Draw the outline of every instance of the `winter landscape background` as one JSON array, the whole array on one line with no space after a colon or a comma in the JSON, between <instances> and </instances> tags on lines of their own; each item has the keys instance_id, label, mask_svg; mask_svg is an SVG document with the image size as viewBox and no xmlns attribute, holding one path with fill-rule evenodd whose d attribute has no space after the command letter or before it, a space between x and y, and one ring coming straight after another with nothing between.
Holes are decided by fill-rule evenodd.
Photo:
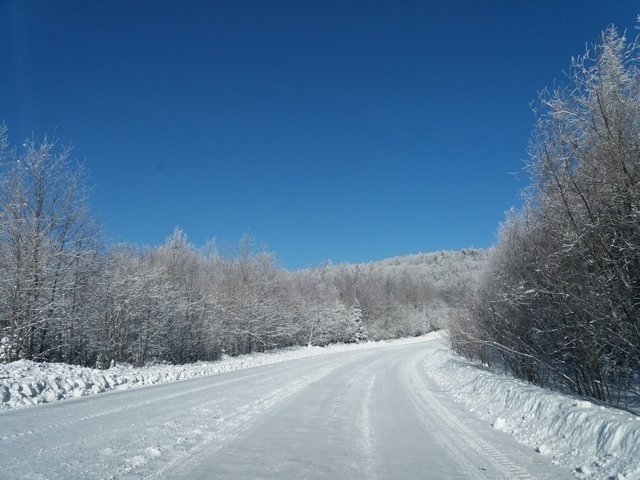
<instances>
[{"instance_id":1,"label":"winter landscape background","mask_svg":"<svg viewBox=\"0 0 640 480\"><path fill-rule=\"evenodd\" d=\"M177 180L162 192L153 208L132 222L133 241L115 241L93 207L93 178L72 149L55 136L32 134L23 141L13 139L11 119L22 136L35 101L47 88L30 86L27 64L43 70L78 53L94 76L97 57L76 46L78 28L104 28L102 12L90 7L85 27L69 21L78 13L68 3L59 12L8 2L0 26L15 50L0 49L12 74L3 78L0 132L0 411L0 478L326 478L423 478L427 471L439 478L640 478L640 84L640 43L632 31L602 24L599 35L566 63L562 78L540 91L532 104L533 120L520 191L498 227L467 222L469 239L482 239L485 246L358 261L415 240L420 191L430 191L431 210L444 210L433 236L459 246L463 237L447 221L462 209L496 210L490 193L501 188L474 162L461 163L448 182L428 181L426 166L439 163L414 161L418 146L394 169L386 149L402 143L387 119L411 117L401 107L390 109L374 128L368 123L377 117L351 104L352 125L370 126L349 138L344 124L323 131L332 146L294 134L307 118L300 111L314 112L317 123L330 125L345 98L376 106L379 92L390 92L375 68L351 60L365 58L357 32L371 39L391 75L401 78L412 61L398 55L428 44L411 15L390 16L380 37L381 12L366 12L376 21L339 24L333 14L310 22L326 35L321 43L304 28L317 11L207 10L216 21L236 19L230 28L203 28L191 10L177 12L176 45L191 46L192 57L172 54L157 62L167 13L150 15L133 5L126 19L139 18L140 33L127 24L122 35L157 39L132 58L130 76L162 64L164 74L150 82L148 112L168 86L191 76L198 108L235 97L234 113L197 116L232 144L197 153L178 120L172 137L163 129L140 140L185 161L176 172L210 180L204 189ZM139 240L180 210L187 225L215 218L227 235L237 220L276 229L288 230L291 253L311 260L328 240L343 258L350 248L363 251L351 261L290 268L249 232L236 243L202 239L201 227L196 227L197 244L178 226L160 243ZM35 61L21 54L49 41L44 33L59 21L71 27L50 43L51 63ZM111 169L136 177L136 195L153 198L148 176L134 174L135 155L124 155ZM473 128L497 125L499 115L486 106L442 113L442 125L462 126L462 111L488 112ZM304 109L294 101L293 78L327 102ZM438 161L450 160L457 136L429 133L424 141L448 150ZM110 29L105 41L92 44L112 60L122 40ZM428 81L459 46L446 55L433 53L434 71L424 64L413 73ZM287 162L302 144L327 160ZM335 78L327 82L314 68L333 57ZM261 98L274 100L282 87L281 106L267 119ZM414 106L415 92L394 83L403 99L393 103ZM236 72L241 61L262 67L258 75ZM568 39L578 30L577 19L593 17L587 8L566 28ZM110 202L123 218L130 212L113 191ZM124 89L111 91L107 81L101 90L117 104ZM365 137L370 163L353 152ZM486 22L514 26L504 11ZM347 49L331 47L330 25ZM469 185L471 179L488 182L480 196ZM121 122L135 130L136 107ZM458 87L440 96L459 99L467 91ZM371 82L351 82L348 73L371 76ZM434 25L434 32L450 39L451 28ZM468 27L482 43L495 37ZM203 49L212 57L198 76ZM493 85L480 78L468 93ZM166 169L164 152L155 165L159 175ZM234 193L218 197L227 178ZM202 37L189 38L191 22L195 22ZM86 80L59 94L89 88ZM476 158L475 146L456 155ZM238 114L248 129L233 130ZM269 39L259 46L246 32ZM137 138L122 143L138 153ZM487 242L485 232L497 228L495 241ZM431 18L432 11L419 9L416 18ZM106 184L123 178L108 172ZM358 14L349 6L344 18Z\"/></svg>"}]
</instances>

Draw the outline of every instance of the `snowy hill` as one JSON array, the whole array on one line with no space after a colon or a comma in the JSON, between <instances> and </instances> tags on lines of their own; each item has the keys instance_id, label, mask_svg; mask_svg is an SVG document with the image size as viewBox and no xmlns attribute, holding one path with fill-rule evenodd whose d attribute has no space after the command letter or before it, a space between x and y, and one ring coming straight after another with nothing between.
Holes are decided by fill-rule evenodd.
<instances>
[{"instance_id":1,"label":"snowy hill","mask_svg":"<svg viewBox=\"0 0 640 480\"><path fill-rule=\"evenodd\" d=\"M369 263L330 265L300 273L303 275L314 275L331 279L338 291L341 301L349 306L357 301L365 313L365 323L375 338L388 338L418 335L436 328L446 328L450 314L462 306L461 301L467 291L473 289L488 261L489 250L465 249L460 251L446 251L400 256Z\"/></svg>"}]
</instances>

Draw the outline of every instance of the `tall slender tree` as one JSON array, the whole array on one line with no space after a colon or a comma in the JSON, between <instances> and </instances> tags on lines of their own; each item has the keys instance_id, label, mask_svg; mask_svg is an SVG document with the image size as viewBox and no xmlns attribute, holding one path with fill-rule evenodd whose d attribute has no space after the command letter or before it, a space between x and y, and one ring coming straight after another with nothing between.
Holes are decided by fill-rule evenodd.
<instances>
[{"instance_id":1,"label":"tall slender tree","mask_svg":"<svg viewBox=\"0 0 640 480\"><path fill-rule=\"evenodd\" d=\"M86 204L84 171L70 162L70 149L46 138L41 141L31 137L23 145L21 150L3 151L4 166L0 180L0 291L0 305L5 341L6 359L28 358L59 359L63 357L62 344L71 340L69 323L75 320L80 305L76 300L80 290L87 287L84 272L90 267L97 249L96 226ZM2 142L6 146L6 130Z\"/></svg>"}]
</instances>

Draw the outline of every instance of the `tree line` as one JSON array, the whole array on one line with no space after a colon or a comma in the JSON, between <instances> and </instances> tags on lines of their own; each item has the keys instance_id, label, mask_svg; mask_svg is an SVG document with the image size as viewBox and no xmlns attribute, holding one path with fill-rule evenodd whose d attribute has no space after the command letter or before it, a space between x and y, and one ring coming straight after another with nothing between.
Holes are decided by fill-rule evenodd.
<instances>
[{"instance_id":1,"label":"tree line","mask_svg":"<svg viewBox=\"0 0 640 480\"><path fill-rule=\"evenodd\" d=\"M332 264L291 273L279 267L273 254L254 249L251 237L243 237L234 256L223 256L211 245L196 249L178 228L161 246L141 248L127 244L108 245L101 241L100 229L87 204L86 173L70 159L71 150L50 139L29 139L19 148L10 146L5 125L0 130L0 360L7 362L24 359L107 367L114 361L143 365L151 361L178 363L219 359L223 354L236 355L295 345L324 345L336 342L357 342L422 334L434 328L433 306L446 307L451 300L445 282L411 266L375 264L358 266Z\"/></svg>"},{"instance_id":2,"label":"tree line","mask_svg":"<svg viewBox=\"0 0 640 480\"><path fill-rule=\"evenodd\" d=\"M469 311L451 323L451 336L454 347L462 353L489 363L497 361L515 375L540 385L563 389L622 406L634 395L633 385L640 371L640 52L638 41L630 41L612 26L604 31L598 43L583 55L573 60L566 84L552 91L543 90L535 108L536 120L527 168L532 183L523 194L523 208L509 212L499 232L499 240L491 255L487 271L476 290L467 297Z\"/></svg>"}]
</instances>

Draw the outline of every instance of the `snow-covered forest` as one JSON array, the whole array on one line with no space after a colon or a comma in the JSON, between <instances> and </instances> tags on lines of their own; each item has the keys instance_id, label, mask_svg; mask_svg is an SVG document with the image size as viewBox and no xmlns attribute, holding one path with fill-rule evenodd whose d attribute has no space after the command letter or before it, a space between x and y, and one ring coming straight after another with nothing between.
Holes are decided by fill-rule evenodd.
<instances>
[{"instance_id":1,"label":"snow-covered forest","mask_svg":"<svg viewBox=\"0 0 640 480\"><path fill-rule=\"evenodd\" d=\"M87 205L85 172L71 161L70 152L51 139L31 139L19 148L10 147L6 127L1 127L2 165L0 236L0 357L5 363L20 359L64 362L87 366L108 367L113 361L143 365L151 361L177 363L219 359L222 354L237 355L295 345L318 345L419 335L442 325L442 311L455 306L465 283L474 279L486 255L477 250L414 256L365 265L325 265L312 269L290 273L279 266L273 254L255 250L250 236L242 238L234 256L221 256L213 246L197 249L189 243L185 234L177 228L161 246L141 248L130 245L106 245L100 239L99 228Z\"/></svg>"},{"instance_id":2,"label":"snow-covered forest","mask_svg":"<svg viewBox=\"0 0 640 480\"><path fill-rule=\"evenodd\" d=\"M190 244L185 233L177 229L159 246L109 245L101 240L100 228L88 206L85 171L71 160L71 151L55 140L31 138L18 148L10 145L7 127L0 127L0 361L27 359L105 368L117 361L141 366L151 362L187 363L298 345L320 345L415 336L448 326L454 348L466 356L496 365L539 385L566 390L624 407L634 394L640 370L640 89L640 46L612 28L605 31L597 45L573 61L566 85L540 93L527 168L532 183L523 193L524 207L510 212L500 229L497 246L488 252L474 249L399 257L368 264L325 265L292 273L279 266L274 254L255 249L251 237L242 237L234 255L221 255L213 243L199 249Z\"/></svg>"},{"instance_id":3,"label":"snow-covered forest","mask_svg":"<svg viewBox=\"0 0 640 480\"><path fill-rule=\"evenodd\" d=\"M525 191L523 208L509 213L500 230L499 240L478 288L469 294L467 312L457 317L451 329L454 347L460 352L488 363L498 361L515 375L540 385L563 389L622 406L640 394L637 388L640 358L640 45L627 39L612 27L604 31L598 44L573 61L566 84L553 91L542 91L535 109L537 119L527 167L532 185Z\"/></svg>"}]
</instances>

